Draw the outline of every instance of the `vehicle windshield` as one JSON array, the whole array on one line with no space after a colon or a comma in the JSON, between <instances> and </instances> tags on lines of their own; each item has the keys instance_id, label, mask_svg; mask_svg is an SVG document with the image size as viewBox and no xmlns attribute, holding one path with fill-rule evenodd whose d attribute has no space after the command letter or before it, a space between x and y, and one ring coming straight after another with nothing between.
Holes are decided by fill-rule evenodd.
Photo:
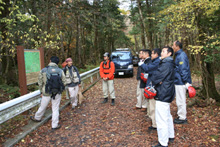
<instances>
[{"instance_id":1,"label":"vehicle windshield","mask_svg":"<svg viewBox=\"0 0 220 147\"><path fill-rule=\"evenodd\" d=\"M128 60L132 57L130 57L130 52L113 52L111 58L112 56L112 60L119 60L117 59L122 60Z\"/></svg>"}]
</instances>

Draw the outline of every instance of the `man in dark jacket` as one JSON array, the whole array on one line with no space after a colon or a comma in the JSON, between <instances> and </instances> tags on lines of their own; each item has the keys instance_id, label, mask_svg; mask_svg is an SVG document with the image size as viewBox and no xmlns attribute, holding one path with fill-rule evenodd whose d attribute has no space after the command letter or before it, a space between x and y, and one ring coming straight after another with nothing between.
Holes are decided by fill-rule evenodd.
<instances>
[{"instance_id":1,"label":"man in dark jacket","mask_svg":"<svg viewBox=\"0 0 220 147\"><path fill-rule=\"evenodd\" d=\"M156 102L156 106L155 113L157 129L159 143L155 146L153 147L164 147L168 146L168 142L174 140L174 129L173 120L172 116L170 112L170 104L173 100L175 96L175 88L174 83L175 77L174 62L172 57L173 53L173 49L170 47L165 47L162 49L161 56L161 61L158 68L156 72L154 72L152 79L152 83L155 87L157 94L155 98Z\"/></svg>"},{"instance_id":2,"label":"man in dark jacket","mask_svg":"<svg viewBox=\"0 0 220 147\"><path fill-rule=\"evenodd\" d=\"M160 61L160 60L159 56L160 58L161 50L158 48L156 48L152 50L151 59L151 60L148 65L144 64L141 65L141 67L144 71L144 72L148 73L148 77L146 86L148 86L152 84L152 80L151 79L154 73L157 69L159 65ZM156 128L155 112L155 106L156 102L155 99L150 99L148 100L147 113L148 117L151 118L152 122L152 126L149 127L148 130L156 130L157 126Z\"/></svg>"},{"instance_id":3,"label":"man in dark jacket","mask_svg":"<svg viewBox=\"0 0 220 147\"><path fill-rule=\"evenodd\" d=\"M146 83L142 80L140 78L140 90L138 94L137 92L137 103L135 108L133 109L142 109L140 110L144 112L148 109L147 108L148 103L144 96L144 89L146 85ZM143 64L147 64L146 65L150 62L151 58L150 59L151 53L151 51L147 49L143 49L141 50L142 52L142 60L137 64L139 65L138 69L140 73L144 73L143 69L142 69L139 67ZM139 75L140 77L140 74Z\"/></svg>"},{"instance_id":4,"label":"man in dark jacket","mask_svg":"<svg viewBox=\"0 0 220 147\"><path fill-rule=\"evenodd\" d=\"M173 47L175 54L175 72L176 70L175 77L175 82L176 98L176 102L178 110L177 112L178 116L174 121L175 124L186 124L187 122L186 113L187 115L186 106L186 91L191 84L192 83L191 79L191 75L189 62L188 58L186 54L182 49L182 43L178 41L176 41L173 43Z\"/></svg>"}]
</instances>

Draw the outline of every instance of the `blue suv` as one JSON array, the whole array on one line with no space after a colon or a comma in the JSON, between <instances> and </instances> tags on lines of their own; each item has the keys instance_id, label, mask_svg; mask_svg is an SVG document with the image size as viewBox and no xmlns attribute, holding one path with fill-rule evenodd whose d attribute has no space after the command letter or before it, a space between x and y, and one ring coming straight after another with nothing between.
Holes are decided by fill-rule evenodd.
<instances>
[{"instance_id":1,"label":"blue suv","mask_svg":"<svg viewBox=\"0 0 220 147\"><path fill-rule=\"evenodd\" d=\"M113 61L115 65L115 75L117 75L121 76L128 75L132 77L133 77L133 58L131 50L127 48L119 48L121 49L116 49L116 51L113 51L110 58L111 58L111 61Z\"/></svg>"}]
</instances>

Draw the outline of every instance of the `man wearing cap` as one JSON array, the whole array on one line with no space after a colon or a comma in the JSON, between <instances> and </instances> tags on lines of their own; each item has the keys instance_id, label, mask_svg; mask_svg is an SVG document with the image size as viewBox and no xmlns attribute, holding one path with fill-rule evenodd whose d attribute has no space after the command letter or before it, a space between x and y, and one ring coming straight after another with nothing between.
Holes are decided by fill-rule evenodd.
<instances>
[{"instance_id":1,"label":"man wearing cap","mask_svg":"<svg viewBox=\"0 0 220 147\"><path fill-rule=\"evenodd\" d=\"M67 64L63 69L64 72L66 77L66 82L68 89L71 101L72 109L74 109L77 105L78 101L77 96L80 84L81 84L81 80L78 70L75 66L73 66L72 60L71 58L67 58L66 60Z\"/></svg>"},{"instance_id":2,"label":"man wearing cap","mask_svg":"<svg viewBox=\"0 0 220 147\"><path fill-rule=\"evenodd\" d=\"M109 92L110 98L112 99L111 104L113 107L115 104L115 96L114 83L113 79L114 79L115 66L114 63L109 60L110 55L107 51L103 56L104 56L104 61L101 62L100 67L100 75L103 80L103 90L104 100L100 103L104 103L103 104L108 102L108 90Z\"/></svg>"}]
</instances>

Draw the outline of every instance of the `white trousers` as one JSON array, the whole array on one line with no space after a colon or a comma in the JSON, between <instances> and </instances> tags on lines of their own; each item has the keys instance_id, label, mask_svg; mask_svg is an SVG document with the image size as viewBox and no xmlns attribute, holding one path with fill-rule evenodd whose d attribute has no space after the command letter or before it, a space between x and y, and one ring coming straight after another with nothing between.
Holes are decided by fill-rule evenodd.
<instances>
[{"instance_id":1,"label":"white trousers","mask_svg":"<svg viewBox=\"0 0 220 147\"><path fill-rule=\"evenodd\" d=\"M156 103L155 99L149 99L148 106L148 116L151 118L152 122L152 127L158 128L157 127L155 117L155 107Z\"/></svg>"},{"instance_id":2,"label":"white trousers","mask_svg":"<svg viewBox=\"0 0 220 147\"><path fill-rule=\"evenodd\" d=\"M108 91L110 96L111 99L115 99L115 94L114 85L114 81L112 80L103 80L103 98L107 98L108 96Z\"/></svg>"},{"instance_id":3,"label":"white trousers","mask_svg":"<svg viewBox=\"0 0 220 147\"><path fill-rule=\"evenodd\" d=\"M69 95L70 95L71 105L74 107L76 107L78 102L77 93L78 95L79 86L78 85L74 87L68 87Z\"/></svg>"},{"instance_id":4,"label":"white trousers","mask_svg":"<svg viewBox=\"0 0 220 147\"><path fill-rule=\"evenodd\" d=\"M177 109L177 114L179 118L179 119L184 120L186 119L187 112L186 109L186 90L185 85L175 85L176 97L176 102L178 110Z\"/></svg>"},{"instance_id":5,"label":"white trousers","mask_svg":"<svg viewBox=\"0 0 220 147\"><path fill-rule=\"evenodd\" d=\"M148 102L148 101L144 96L144 88L140 88L140 80L138 80L137 87L137 102L136 107L141 108L147 108Z\"/></svg>"},{"instance_id":6,"label":"white trousers","mask_svg":"<svg viewBox=\"0 0 220 147\"><path fill-rule=\"evenodd\" d=\"M168 146L168 142L169 138L174 138L174 127L173 120L172 116L170 112L170 103L163 102L159 101L156 101L156 108L155 112L157 128L158 138L159 143L164 146Z\"/></svg>"},{"instance_id":7,"label":"white trousers","mask_svg":"<svg viewBox=\"0 0 220 147\"><path fill-rule=\"evenodd\" d=\"M41 103L39 108L37 112L36 113L34 118L37 120L41 120L43 116L50 101L52 102L52 128L56 128L58 126L59 120L59 107L61 99L61 94L57 94L55 97L55 99L53 99L49 96L42 96Z\"/></svg>"}]
</instances>

